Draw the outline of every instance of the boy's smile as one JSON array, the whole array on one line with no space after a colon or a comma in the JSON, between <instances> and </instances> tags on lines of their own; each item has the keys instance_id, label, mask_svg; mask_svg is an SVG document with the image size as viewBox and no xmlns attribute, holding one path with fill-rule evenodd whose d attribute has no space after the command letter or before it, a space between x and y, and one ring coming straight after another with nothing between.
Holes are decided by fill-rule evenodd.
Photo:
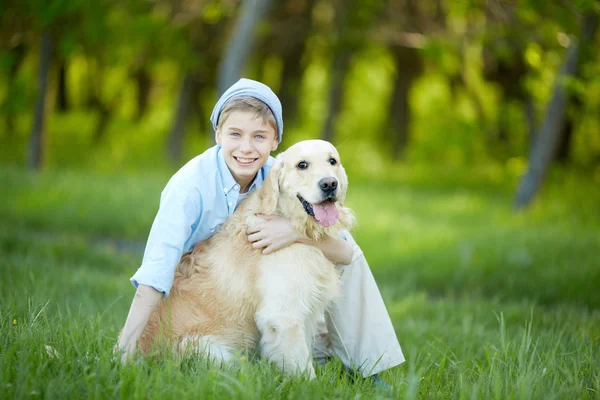
<instances>
[{"instance_id":1,"label":"boy's smile","mask_svg":"<svg viewBox=\"0 0 600 400\"><path fill-rule=\"evenodd\" d=\"M235 157L234 155L234 159L242 166L246 166L250 165L255 161L259 159L257 158L245 158Z\"/></svg>"},{"instance_id":2,"label":"boy's smile","mask_svg":"<svg viewBox=\"0 0 600 400\"><path fill-rule=\"evenodd\" d=\"M264 121L253 112L240 110L232 112L224 121L219 123L216 133L216 141L222 148L225 160L232 175L241 188L240 192L244 193L248 190L258 171L262 168L269 158L270 152L275 150L278 145L275 128L270 124Z\"/></svg>"}]
</instances>

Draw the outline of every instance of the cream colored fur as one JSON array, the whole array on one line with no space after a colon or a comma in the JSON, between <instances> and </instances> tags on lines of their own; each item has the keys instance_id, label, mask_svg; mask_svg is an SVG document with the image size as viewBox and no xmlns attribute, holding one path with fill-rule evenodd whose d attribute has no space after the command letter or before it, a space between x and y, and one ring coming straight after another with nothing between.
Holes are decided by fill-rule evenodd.
<instances>
[{"instance_id":1,"label":"cream colored fur","mask_svg":"<svg viewBox=\"0 0 600 400\"><path fill-rule=\"evenodd\" d=\"M227 362L240 350L259 351L261 356L274 361L281 370L292 373L308 373L310 377L315 377L311 361L312 340L318 319L338 294L338 276L333 265L317 247L297 243L266 256L251 246L246 232L249 225L262 221L256 214L277 214L289 219L297 230L307 238L318 239L327 235L339 238L340 231L350 229L355 221L352 212L343 205L348 183L347 177L335 147L327 142L314 140L297 143L278 156L263 186L250 196L223 225L220 231L208 241L197 244L193 250L183 256L177 268L170 296L161 302L151 317L140 341L141 349L147 352L155 345L166 344L177 352L192 351L205 354L215 362ZM339 183L337 204L339 215L336 225L325 228L306 212L297 197L298 194L311 203L318 203L322 194L317 182L325 177L335 177ZM297 168L299 161L305 161L310 165L304 171ZM335 166L330 163L331 156L339 162Z\"/></svg>"}]
</instances>

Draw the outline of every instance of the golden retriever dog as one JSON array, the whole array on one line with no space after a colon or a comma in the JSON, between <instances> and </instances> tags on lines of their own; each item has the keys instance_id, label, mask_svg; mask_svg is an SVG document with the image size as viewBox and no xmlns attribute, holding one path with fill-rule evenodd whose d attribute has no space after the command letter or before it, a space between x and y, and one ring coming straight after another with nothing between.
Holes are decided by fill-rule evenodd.
<instances>
[{"instance_id":1,"label":"golden retriever dog","mask_svg":"<svg viewBox=\"0 0 600 400\"><path fill-rule=\"evenodd\" d=\"M170 296L162 301L151 317L140 340L140 348L147 353L155 345L165 341L178 353L189 351L206 356L215 363L229 362L237 352L246 350L276 363L280 370L294 374L306 373L313 379L314 371L311 361L312 342L317 322L338 294L338 274L334 266L317 247L297 243L268 255L262 254L262 250L254 249L247 236L247 226L263 221L256 214L279 215L289 219L297 231L307 238L317 240L325 236L340 237L342 230L349 230L355 221L351 210L343 206L348 184L348 180L337 151L332 144L317 139L297 143L278 156L262 187L249 196L222 226L220 231L208 240L197 244L194 249L183 256L177 268Z\"/></svg>"}]
</instances>

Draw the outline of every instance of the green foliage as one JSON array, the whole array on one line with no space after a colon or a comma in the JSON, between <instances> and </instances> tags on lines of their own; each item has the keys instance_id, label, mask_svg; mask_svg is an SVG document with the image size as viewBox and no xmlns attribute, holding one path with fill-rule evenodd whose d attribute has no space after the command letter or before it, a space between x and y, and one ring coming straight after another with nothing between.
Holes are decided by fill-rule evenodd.
<instances>
[{"instance_id":1,"label":"green foliage","mask_svg":"<svg viewBox=\"0 0 600 400\"><path fill-rule=\"evenodd\" d=\"M349 9L340 9L331 1L317 1L312 12L312 29L297 42L308 41L300 70L300 113L295 123L286 124L286 140L318 136L328 113L327 92L332 46L341 34L353 50L352 63L345 85L343 108L335 123L338 145L369 151L385 162L389 160L387 124L396 110L389 110L396 71L389 48L404 44L406 33L423 35L414 45L419 47L425 71L412 85L410 96L412 122L406 158L408 162L466 165L494 162L503 163L528 156L530 140L525 111L525 97L533 99L536 124L540 123L552 90L556 71L564 60L565 48L580 33L581 15L598 9L593 1L582 0L569 5L534 0L518 2L422 2L408 7L405 2L355 1ZM47 133L47 167L84 166L96 169L95 159L109 166L143 169L152 164L167 165L165 148L173 122L178 92L184 71L193 70L196 79L184 146L186 154L199 153L209 141L208 114L215 100L216 67L238 14L237 2L214 0L193 3L137 0L83 2L75 0L48 1L6 1L1 16L0 40L9 45L0 47L0 163L22 164L32 119L36 91L37 47L42 28L52 32L55 59L50 81ZM597 39L585 46L581 73L569 82L582 105L570 108L571 119L576 122L570 163L592 170L600 153L599 139L600 68L593 50L598 45ZM267 50L257 49L247 69L247 77L265 80L276 89L282 86L285 45L271 45L281 39L273 36L288 24L293 30L300 3L290 2L278 6L289 19L278 20L279 13L262 22L259 37ZM66 90L72 106L67 115L57 115L55 97L58 90L56 64L60 59L67 68ZM137 120L138 87L135 78L141 70L151 79L146 96L149 108L144 120ZM109 123L100 143L93 138L100 112L107 112ZM138 148L155 162L137 156L122 162L123 154L134 154ZM334 29L336 15L343 17L343 33ZM516 78L506 70L525 68ZM141 144L140 131L147 135ZM18 58L18 51L24 51L24 58Z\"/></svg>"}]
</instances>

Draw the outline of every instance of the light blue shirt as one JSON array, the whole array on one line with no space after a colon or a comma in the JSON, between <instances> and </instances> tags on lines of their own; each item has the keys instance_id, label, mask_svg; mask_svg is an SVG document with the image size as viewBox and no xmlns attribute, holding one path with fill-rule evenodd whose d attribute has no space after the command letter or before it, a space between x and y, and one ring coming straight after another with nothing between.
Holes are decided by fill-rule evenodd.
<instances>
[{"instance_id":1,"label":"light blue shirt","mask_svg":"<svg viewBox=\"0 0 600 400\"><path fill-rule=\"evenodd\" d=\"M234 212L238 202L240 186L234 179L227 166L220 146L214 146L191 160L178 171L169 181L161 194L159 210L155 218L147 241L142 264L130 280L136 288L141 284L152 287L168 296L173 282L175 270L183 253L189 251L199 242L207 240L219 230L222 223L228 219ZM261 187L275 159L269 157L268 161L258 172L248 192Z\"/></svg>"}]
</instances>

